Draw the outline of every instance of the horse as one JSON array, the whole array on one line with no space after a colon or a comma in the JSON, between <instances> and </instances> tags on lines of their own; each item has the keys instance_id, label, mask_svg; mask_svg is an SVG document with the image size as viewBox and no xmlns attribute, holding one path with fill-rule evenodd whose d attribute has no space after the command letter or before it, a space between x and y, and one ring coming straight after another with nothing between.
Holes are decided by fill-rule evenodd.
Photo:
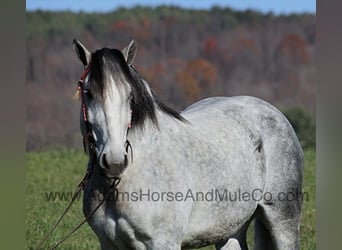
<instances>
[{"instance_id":1,"label":"horse","mask_svg":"<svg viewBox=\"0 0 342 250\"><path fill-rule=\"evenodd\" d=\"M297 137L290 123L279 110L264 100L252 96L212 97L201 100L178 112L163 103L153 91L148 83L133 66L137 51L137 42L133 39L124 49L104 48L91 52L78 40L74 38L73 47L77 56L86 69L83 75L82 104L80 124L83 135L90 134L94 143L92 147L94 153L89 155L88 169L92 170L83 195L83 211L88 223L99 239L102 250L113 249L156 249L187 249L215 245L216 249L247 249L246 233L251 222L255 221L254 248L259 249L291 250L300 248L299 226L301 214L302 198L303 152ZM120 183L113 188L113 178L120 179Z\"/></svg>"}]
</instances>

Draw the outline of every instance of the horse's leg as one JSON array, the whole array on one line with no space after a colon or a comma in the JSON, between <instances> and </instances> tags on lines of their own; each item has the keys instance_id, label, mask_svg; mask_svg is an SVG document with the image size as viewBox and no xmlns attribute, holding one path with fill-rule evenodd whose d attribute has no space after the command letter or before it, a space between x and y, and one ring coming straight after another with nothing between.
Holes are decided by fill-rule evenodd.
<instances>
[{"instance_id":1,"label":"horse's leg","mask_svg":"<svg viewBox=\"0 0 342 250\"><path fill-rule=\"evenodd\" d=\"M246 250L248 250L247 239L246 241L247 231L249 226L252 219L252 217L239 231L234 237L235 238L238 240L239 244L239 249ZM229 241L228 242L229 244Z\"/></svg>"},{"instance_id":2,"label":"horse's leg","mask_svg":"<svg viewBox=\"0 0 342 250\"><path fill-rule=\"evenodd\" d=\"M215 246L217 250L236 250L234 249L241 250L248 250L247 239L246 241L247 230L250 223L250 221L248 221L239 231L234 237L229 239L228 241L224 241L217 244Z\"/></svg>"},{"instance_id":3,"label":"horse's leg","mask_svg":"<svg viewBox=\"0 0 342 250\"><path fill-rule=\"evenodd\" d=\"M254 250L272 250L275 248L273 248L271 236L269 232L261 220L257 217L255 218L254 237Z\"/></svg>"},{"instance_id":4,"label":"horse's leg","mask_svg":"<svg viewBox=\"0 0 342 250\"><path fill-rule=\"evenodd\" d=\"M216 246L217 248L215 249L220 250L241 250L241 248L238 240L234 238L230 238L232 239L229 239L227 243L223 246L218 248L218 246Z\"/></svg>"},{"instance_id":5,"label":"horse's leg","mask_svg":"<svg viewBox=\"0 0 342 250\"><path fill-rule=\"evenodd\" d=\"M119 250L119 248L117 246L113 245L113 243L102 241L100 241L101 249L102 250Z\"/></svg>"},{"instance_id":6,"label":"horse's leg","mask_svg":"<svg viewBox=\"0 0 342 250\"><path fill-rule=\"evenodd\" d=\"M300 247L299 240L300 242L299 230L300 216L300 211L295 211L295 216L292 212L290 217L288 213L289 209L294 209L294 207L285 205L284 207L279 207L279 203L278 206L269 205L264 205L262 209L263 211L263 215L261 219L263 224L268 229L264 231L264 233L268 230L270 236L271 236L273 248L270 248L270 244L265 239L269 238L267 234L265 238L261 238L261 242L263 239L265 244L264 246L255 249L260 249L291 250L298 250ZM255 234L261 236L260 231ZM260 229L261 225L258 226L257 230ZM257 242L256 246L261 246ZM256 241L260 240L257 237Z\"/></svg>"}]
</instances>

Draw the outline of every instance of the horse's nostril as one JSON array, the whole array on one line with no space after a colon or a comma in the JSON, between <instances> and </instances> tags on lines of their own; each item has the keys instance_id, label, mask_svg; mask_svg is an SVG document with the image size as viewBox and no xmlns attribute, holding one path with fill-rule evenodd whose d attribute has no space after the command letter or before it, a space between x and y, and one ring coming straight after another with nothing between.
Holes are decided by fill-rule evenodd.
<instances>
[{"instance_id":1,"label":"horse's nostril","mask_svg":"<svg viewBox=\"0 0 342 250\"><path fill-rule=\"evenodd\" d=\"M106 154L103 154L102 159L102 163L105 168L109 169L109 165L106 159Z\"/></svg>"}]
</instances>

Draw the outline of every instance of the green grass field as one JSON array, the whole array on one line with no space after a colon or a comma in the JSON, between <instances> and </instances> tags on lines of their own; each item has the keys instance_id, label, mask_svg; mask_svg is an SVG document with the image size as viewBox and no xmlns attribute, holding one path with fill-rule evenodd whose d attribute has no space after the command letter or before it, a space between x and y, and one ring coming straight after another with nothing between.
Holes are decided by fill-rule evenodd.
<instances>
[{"instance_id":1,"label":"green grass field","mask_svg":"<svg viewBox=\"0 0 342 250\"><path fill-rule=\"evenodd\" d=\"M68 202L69 197L60 197L54 200L51 195L56 192L63 193L67 195L71 193L84 175L87 159L83 152L79 151L65 151L30 152L26 154L27 164L27 180L26 203L26 231L27 249L35 249L39 241L55 222L63 211ZM316 249L316 241L315 228L316 220L315 213L316 209L315 206L315 150L305 150L305 159L304 192L307 192L309 199L303 203L303 210L301 228L301 249ZM48 242L45 248L51 247L68 232L83 219L82 206L82 199L80 198L74 205ZM87 224L86 224L59 248L62 249L100 249L99 244L95 235ZM252 228L248 233L248 241L251 243ZM212 247L207 247L206 250L215 249Z\"/></svg>"}]
</instances>

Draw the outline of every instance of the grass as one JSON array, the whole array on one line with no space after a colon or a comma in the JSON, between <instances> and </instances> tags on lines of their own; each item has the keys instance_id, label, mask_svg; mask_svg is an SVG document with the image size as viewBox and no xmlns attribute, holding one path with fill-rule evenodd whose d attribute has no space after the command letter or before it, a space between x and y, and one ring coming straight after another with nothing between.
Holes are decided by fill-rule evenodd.
<instances>
[{"instance_id":1,"label":"grass","mask_svg":"<svg viewBox=\"0 0 342 250\"><path fill-rule=\"evenodd\" d=\"M301 245L302 249L309 250L316 249L316 188L316 157L315 150L307 150L304 152L305 156L305 165L303 183L303 193L308 193L308 199L303 201L301 224L300 230L301 236Z\"/></svg>"},{"instance_id":2,"label":"grass","mask_svg":"<svg viewBox=\"0 0 342 250\"><path fill-rule=\"evenodd\" d=\"M57 199L53 201L48 199L47 195L51 192L69 192L73 190L84 175L87 159L83 152L79 151L71 151L61 150L59 151L29 152L26 154L27 164L27 180L26 203L26 233L27 249L35 249L39 241L55 222L63 211L68 201ZM316 225L315 210L315 150L306 150L305 155L304 192L308 192L309 200L304 200L301 227L301 249L316 249L315 223ZM78 199L63 221L51 237L46 245L46 248L50 247L78 224L83 219L82 206L82 199ZM100 249L98 240L90 227L86 224L59 248L62 249ZM252 227L249 228L248 235L248 242L251 247L252 235ZM206 247L201 250L210 250L215 249L212 247Z\"/></svg>"}]
</instances>

